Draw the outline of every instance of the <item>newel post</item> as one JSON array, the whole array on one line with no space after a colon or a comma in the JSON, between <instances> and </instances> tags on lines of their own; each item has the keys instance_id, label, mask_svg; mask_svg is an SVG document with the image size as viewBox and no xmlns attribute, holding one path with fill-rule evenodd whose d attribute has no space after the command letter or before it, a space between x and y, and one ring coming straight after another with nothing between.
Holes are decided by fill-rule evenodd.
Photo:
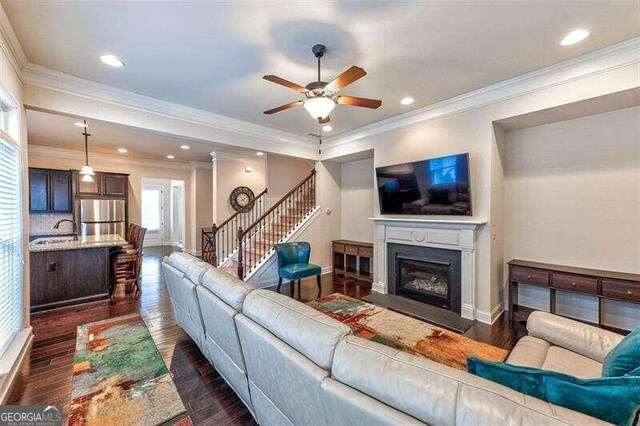
<instances>
[{"instance_id":1,"label":"newel post","mask_svg":"<svg viewBox=\"0 0 640 426\"><path fill-rule=\"evenodd\" d=\"M238 253L237 262L238 260L237 273L239 278L244 280L244 276L243 253L243 243L244 231L242 227L239 227L237 236L238 240Z\"/></svg>"},{"instance_id":2,"label":"newel post","mask_svg":"<svg viewBox=\"0 0 640 426\"><path fill-rule=\"evenodd\" d=\"M217 228L215 223L213 223L212 226L211 246L212 252L212 262L213 266L217 267L218 265L217 252Z\"/></svg>"}]
</instances>

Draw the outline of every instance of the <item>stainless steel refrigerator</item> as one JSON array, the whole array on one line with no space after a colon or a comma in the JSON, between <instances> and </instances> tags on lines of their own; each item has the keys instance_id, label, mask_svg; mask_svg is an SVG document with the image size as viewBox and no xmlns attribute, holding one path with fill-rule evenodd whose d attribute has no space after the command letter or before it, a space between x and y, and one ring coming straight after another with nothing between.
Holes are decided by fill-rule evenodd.
<instances>
[{"instance_id":1,"label":"stainless steel refrigerator","mask_svg":"<svg viewBox=\"0 0 640 426\"><path fill-rule=\"evenodd\" d=\"M105 200L83 199L80 202L80 214L81 236L95 235L120 234L124 239L126 230L126 204L124 200Z\"/></svg>"}]
</instances>

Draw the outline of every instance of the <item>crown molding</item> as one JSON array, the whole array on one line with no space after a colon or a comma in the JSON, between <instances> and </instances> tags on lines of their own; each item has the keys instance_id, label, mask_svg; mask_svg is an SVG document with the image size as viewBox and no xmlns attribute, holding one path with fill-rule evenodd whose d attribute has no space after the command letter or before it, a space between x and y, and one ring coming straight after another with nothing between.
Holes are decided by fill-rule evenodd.
<instances>
[{"instance_id":1,"label":"crown molding","mask_svg":"<svg viewBox=\"0 0 640 426\"><path fill-rule=\"evenodd\" d=\"M510 79L405 113L328 138L323 141L323 149L334 148L365 138L395 130L421 122L463 112L472 109L478 108L581 79L640 62L640 37L636 37L626 41Z\"/></svg>"},{"instance_id":2,"label":"crown molding","mask_svg":"<svg viewBox=\"0 0 640 426\"><path fill-rule=\"evenodd\" d=\"M10 23L3 6L0 3L0 48L5 54L14 70L20 78L22 71L29 63L22 47Z\"/></svg>"},{"instance_id":3,"label":"crown molding","mask_svg":"<svg viewBox=\"0 0 640 426\"><path fill-rule=\"evenodd\" d=\"M221 115L175 103L143 95L73 76L38 65L28 63L22 71L22 78L24 83L33 86L82 97L88 99L149 113L152 113L191 123L215 128L244 136L255 137L279 143L291 144L300 147L309 148L309 139L280 130Z\"/></svg>"},{"instance_id":4,"label":"crown molding","mask_svg":"<svg viewBox=\"0 0 640 426\"><path fill-rule=\"evenodd\" d=\"M117 165L127 165L151 167L156 167L179 170L190 170L194 167L206 169L211 169L211 163L205 162L195 162L185 163L170 161L156 160L146 159L138 157L131 157L100 153L90 153L90 159L98 161L103 163ZM40 155L55 158L59 158L77 160L82 164L85 159L84 151L61 148L39 145L34 145L28 144L28 154Z\"/></svg>"}]
</instances>

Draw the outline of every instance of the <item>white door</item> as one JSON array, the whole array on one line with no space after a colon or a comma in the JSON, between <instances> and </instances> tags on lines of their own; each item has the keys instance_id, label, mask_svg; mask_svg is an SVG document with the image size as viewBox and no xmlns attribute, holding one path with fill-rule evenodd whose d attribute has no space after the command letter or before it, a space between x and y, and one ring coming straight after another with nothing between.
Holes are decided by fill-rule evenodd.
<instances>
[{"instance_id":1,"label":"white door","mask_svg":"<svg viewBox=\"0 0 640 426\"><path fill-rule=\"evenodd\" d=\"M162 187L147 186L142 188L141 201L141 217L142 227L147 229L144 242L144 247L161 246L164 242L164 196Z\"/></svg>"}]
</instances>

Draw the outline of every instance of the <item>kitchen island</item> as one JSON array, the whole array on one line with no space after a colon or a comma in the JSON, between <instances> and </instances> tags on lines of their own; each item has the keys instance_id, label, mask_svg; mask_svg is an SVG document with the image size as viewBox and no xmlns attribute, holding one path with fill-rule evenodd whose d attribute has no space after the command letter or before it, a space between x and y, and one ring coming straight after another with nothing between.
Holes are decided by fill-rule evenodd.
<instances>
[{"instance_id":1,"label":"kitchen island","mask_svg":"<svg viewBox=\"0 0 640 426\"><path fill-rule=\"evenodd\" d=\"M110 296L110 254L128 243L119 234L79 237L77 241L70 237L61 237L39 238L29 243L30 251L30 289L31 311L35 312L83 303L106 299Z\"/></svg>"}]
</instances>

